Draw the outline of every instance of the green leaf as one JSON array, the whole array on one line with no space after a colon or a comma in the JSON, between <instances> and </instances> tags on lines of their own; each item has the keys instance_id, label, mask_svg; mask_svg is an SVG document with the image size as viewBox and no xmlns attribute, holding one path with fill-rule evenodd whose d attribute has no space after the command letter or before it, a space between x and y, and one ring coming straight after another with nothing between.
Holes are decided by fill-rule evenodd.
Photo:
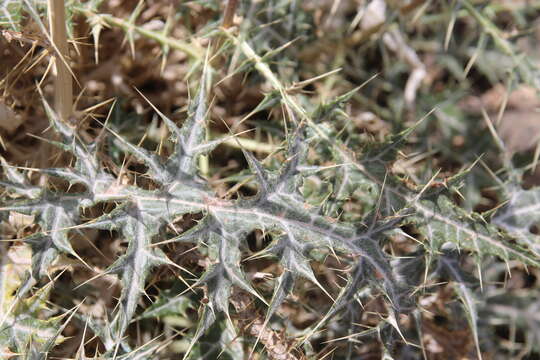
<instances>
[{"instance_id":1,"label":"green leaf","mask_svg":"<svg viewBox=\"0 0 540 360\"><path fill-rule=\"evenodd\" d=\"M65 339L60 335L62 327L60 324L65 315L50 317L44 321L42 311L46 309L46 304L52 285L52 281L45 286L41 288L32 296L28 298L17 298L11 311L2 317L0 325L0 348L8 348L19 354L32 354L37 355L37 358L43 358L40 353L49 351L55 345L60 343Z\"/></svg>"},{"instance_id":2,"label":"green leaf","mask_svg":"<svg viewBox=\"0 0 540 360\"><path fill-rule=\"evenodd\" d=\"M533 188L529 190L524 190L518 189L509 193L509 201L503 207L498 210L492 220L493 224L498 226L520 243L533 251L537 257L540 256L540 236L534 232L534 228L540 221L540 188Z\"/></svg>"},{"instance_id":3,"label":"green leaf","mask_svg":"<svg viewBox=\"0 0 540 360\"><path fill-rule=\"evenodd\" d=\"M114 214L107 214L102 219L98 219L93 226L110 230L120 229L123 236L128 242L128 248L125 254L118 258L105 272L117 274L121 277L122 289L119 307L111 323L111 327L116 338L120 339L127 328L135 312L140 297L144 292L146 278L154 266L165 264L170 262L164 253L158 249L151 248L152 238L159 233L158 219L155 214L144 212L144 205L140 207L134 204L115 210Z\"/></svg>"},{"instance_id":4,"label":"green leaf","mask_svg":"<svg viewBox=\"0 0 540 360\"><path fill-rule=\"evenodd\" d=\"M193 302L185 295L181 295L186 286L178 281L170 289L166 289L160 292L157 300L140 315L137 319L151 318L169 316L178 316L187 317L187 310L194 307Z\"/></svg>"},{"instance_id":5,"label":"green leaf","mask_svg":"<svg viewBox=\"0 0 540 360\"><path fill-rule=\"evenodd\" d=\"M479 215L473 212L469 213L453 204L446 196L441 195L431 199L418 200L412 206L417 212L406 219L407 223L415 224L427 241L427 247L433 252L438 251L445 242L450 242L460 249L471 251L481 257L487 255L494 255L506 260L516 259L534 266L539 266L540 262L536 256L525 249L511 243L499 234L496 228L488 223Z\"/></svg>"}]
</instances>

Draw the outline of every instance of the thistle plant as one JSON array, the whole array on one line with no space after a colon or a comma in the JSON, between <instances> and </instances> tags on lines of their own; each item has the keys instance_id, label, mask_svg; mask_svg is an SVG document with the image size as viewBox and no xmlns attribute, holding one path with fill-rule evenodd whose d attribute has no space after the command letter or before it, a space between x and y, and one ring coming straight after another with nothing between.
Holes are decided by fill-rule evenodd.
<instances>
[{"instance_id":1,"label":"thistle plant","mask_svg":"<svg viewBox=\"0 0 540 360\"><path fill-rule=\"evenodd\" d=\"M320 358L335 350L319 349L323 342L337 342L335 358L352 359L358 356L357 345L363 342L378 343L380 354L388 358L426 357L424 329L427 298L438 296L429 288L445 282L458 307L446 307L466 323L473 344L467 356L482 358L495 327L488 319L514 322L527 333L528 352L537 337L538 322L527 315L537 309L530 299L499 294L496 283L509 267L538 268L538 188L522 189L524 171L506 157L502 162L504 173L495 175L501 201L487 213L478 213L464 206L462 187L478 165L474 162L442 179L436 172L423 183L414 183L393 169L430 117L431 112L380 140L368 139L349 129L347 106L360 93L360 87L315 104L297 93L295 85L284 81L269 59L280 51L262 54L275 39L257 43L249 29L260 17L247 18L239 29L211 29L209 37L219 38L215 57L232 50L242 61L228 76L250 72L268 89L252 113L278 108L281 126L276 150L266 158L245 148L239 135L214 138L209 135L211 104L221 74L210 59L211 45L205 55L201 45L173 41L165 30L159 34L130 26L143 9L141 4L128 22L97 13L100 2L76 3L71 10L88 17L96 43L104 26L117 26L126 31L133 53L135 33L159 41L165 56L171 48L186 52L195 63L191 72L200 74L196 91L188 102L186 119L180 124L147 101L169 136L157 152L142 142L130 142L107 122L99 123L100 135L91 139L82 136L80 127L62 119L43 96L42 105L55 136L48 141L69 159L63 167L30 168L15 166L2 159L4 197L0 217L7 222L15 214L24 214L34 221L32 234L7 241L0 264L0 350L3 356L25 359L44 358L65 340L68 325L84 331L76 355L78 359L87 359L85 337L87 329L97 340L95 357L106 359L135 359L168 358L179 351L185 358L276 359ZM59 277L74 266L95 274L68 289L74 296L102 278L116 278L121 289L117 303L99 317L82 310L84 303L71 300L72 309L55 303L50 294ZM239 149L246 167L232 178L238 187L250 188L250 193L233 197L220 193L206 171L201 169L216 148L225 144ZM120 238L128 246L106 269L96 269L79 249L78 241L93 229ZM288 303L295 303L304 284L310 284L328 303L303 330L291 325L283 315ZM132 334L151 323L162 324L169 314L182 318L185 330L171 336L182 338L183 343L149 331L155 338L138 339ZM261 286L244 263L266 261L278 269L275 278ZM124 177L126 162L145 168L139 179ZM124 161L119 172L106 155L112 148L122 153ZM257 250L250 250L249 238L260 233L267 242ZM463 6L486 26L487 22L468 1ZM25 267L15 268L15 255L32 261ZM149 284L163 280L162 269L169 272L156 294ZM328 273L340 274L331 282L317 270L323 265ZM194 247L198 266L184 265ZM32 171L49 180L45 183L37 183ZM292 22L280 24L293 33ZM304 18L305 13L292 13L291 18ZM495 136L494 140L504 149L504 144ZM260 13L255 3L251 13ZM175 254L175 249L192 249ZM307 302L300 306L317 307ZM174 344L182 347L175 353Z\"/></svg>"}]
</instances>

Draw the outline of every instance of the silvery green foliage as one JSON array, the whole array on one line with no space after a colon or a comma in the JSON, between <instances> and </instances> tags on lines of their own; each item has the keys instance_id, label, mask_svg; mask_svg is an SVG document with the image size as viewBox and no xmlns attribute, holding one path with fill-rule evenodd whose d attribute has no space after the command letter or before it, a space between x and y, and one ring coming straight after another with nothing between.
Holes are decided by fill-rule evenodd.
<instances>
[{"instance_id":1,"label":"silvery green foliage","mask_svg":"<svg viewBox=\"0 0 540 360\"><path fill-rule=\"evenodd\" d=\"M518 240L521 243L526 245L538 255L540 252L540 239L538 234L534 232L534 228L540 221L540 191L537 187L529 190L525 190L518 188L511 187L508 193L508 201L502 208L498 210L493 219L493 223L503 229Z\"/></svg>"},{"instance_id":2,"label":"silvery green foliage","mask_svg":"<svg viewBox=\"0 0 540 360\"><path fill-rule=\"evenodd\" d=\"M208 302L201 309L199 323L190 343L195 344L218 319L230 319L229 302L233 286L240 288L267 305L266 324L293 290L297 279L307 279L326 292L311 269L311 262L335 255L350 266L347 282L324 317L310 331L310 336L331 320L340 317L346 323L344 335L360 333L356 324L360 316L355 302L378 292L383 294L389 313L375 328L360 334L379 336L388 352L392 353L400 332L397 316L414 308L413 290L422 280L425 269L446 268L469 315L471 326L476 337L477 312L474 299L456 265L441 255L450 246L471 252L480 257L494 255L506 260L515 259L538 267L538 258L525 248L511 245L495 226L499 225L509 231L510 216L505 215L521 203L519 199L510 202L493 224L486 222L480 215L466 212L454 204L446 193L438 189L415 192L387 174L386 167L411 130L399 134L359 155L352 154L332 133L334 129L324 123L344 99L340 98L319 108L313 115L319 121L309 126L292 123L286 143L286 160L280 169L269 170L251 153L245 152L245 157L256 180L258 191L254 197L225 200L213 193L205 179L198 174L198 159L220 143L206 141L206 73L199 91L189 107L188 118L181 128L160 113L170 131L174 149L168 158L161 157L116 135L115 144L147 166L149 177L158 185L152 191L135 185L121 185L100 163L97 143L87 144L78 137L75 129L59 121L45 102L50 120L60 139L55 145L72 154L75 160L72 167L43 169L42 173L64 179L85 189L78 193L68 193L34 186L18 171L4 163L5 179L1 185L26 199L3 205L2 210L35 215L41 231L24 240L32 246L32 269L28 288L46 276L61 252L78 257L70 243L70 233L85 228L115 230L128 242L127 250L105 271L121 278L122 290L118 305L105 324L88 318L89 326L105 345L108 356L120 358L149 358L156 349L153 345L133 350L122 338L133 319L159 315L169 308L187 306L181 297L160 300L138 318L137 307L152 269L162 265L176 266L154 242L194 242L209 255L210 265L192 287L205 286ZM332 142L322 144L332 150L326 155L342 166L335 168L335 192L327 199L331 206L310 204L302 195L303 178L322 170L306 163L306 153L315 136L312 126L324 126ZM242 248L247 235L255 230L261 230L272 235L273 242L258 255L274 257L284 270L275 285L273 296L269 301L253 287L240 265ZM423 237L424 248L408 260L394 259L383 250L384 245L402 224L415 226ZM369 191L368 207L360 223L348 223L332 217L356 187L361 181ZM175 237L163 239L165 227L179 217L188 214L204 214L197 225ZM81 224L80 211L100 203L115 204L113 211ZM2 345L12 346L25 337L13 333L3 338ZM234 328L227 324L227 339L234 339ZM526 246L531 244L517 235L516 240Z\"/></svg>"},{"instance_id":3,"label":"silvery green foliage","mask_svg":"<svg viewBox=\"0 0 540 360\"><path fill-rule=\"evenodd\" d=\"M520 236L516 237L520 245L514 245L507 241L505 236L500 233L498 226L504 228L499 217L490 223L479 214L462 209L451 200L451 189L455 182L459 182L463 174L459 174L450 179L447 185L422 188L413 190L403 184L401 180L392 176L387 167L394 161L396 152L414 128L408 129L396 135L391 136L386 143L373 145L362 155L353 154L339 138L333 129L326 127L324 123L318 126L326 133L328 144L332 150L332 159L338 164L343 164L337 168L334 178L338 192L331 200L343 197L343 179L352 179L368 190L365 194L372 205L372 210L376 210L384 216L402 216L401 224L413 224L427 240L425 246L432 252L438 252L445 243L452 243L459 248L471 251L481 257L485 255L494 255L506 260L517 259L527 264L538 266L539 262L538 257L527 248L532 244ZM320 107L313 116L327 120L332 120L332 110L337 106L335 101ZM373 205L372 194L375 188L378 202ZM522 199L528 198L532 205L536 201L525 195ZM530 218L529 225L535 220ZM349 190L346 194L352 194Z\"/></svg>"}]
</instances>

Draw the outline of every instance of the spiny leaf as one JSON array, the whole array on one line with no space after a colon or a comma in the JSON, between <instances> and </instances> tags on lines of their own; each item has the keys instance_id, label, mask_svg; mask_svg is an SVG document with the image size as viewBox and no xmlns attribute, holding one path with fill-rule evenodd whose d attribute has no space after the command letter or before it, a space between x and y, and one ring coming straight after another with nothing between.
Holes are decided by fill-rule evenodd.
<instances>
[{"instance_id":1,"label":"spiny leaf","mask_svg":"<svg viewBox=\"0 0 540 360\"><path fill-rule=\"evenodd\" d=\"M425 199L415 202L414 207L417 213L407 218L407 222L415 224L428 241L428 247L436 252L445 242L452 242L457 247L471 251L481 256L489 254L498 256L504 260L517 259L531 265L540 266L538 258L525 249L510 243L498 234L497 230L477 214L473 213L468 213L454 205L447 197L442 195L432 200Z\"/></svg>"},{"instance_id":2,"label":"spiny leaf","mask_svg":"<svg viewBox=\"0 0 540 360\"><path fill-rule=\"evenodd\" d=\"M4 171L5 176L7 177L9 181L0 181L0 186L2 186L28 198L37 198L44 191L40 187L31 185L29 181L14 167L10 166L4 158L0 156L0 161Z\"/></svg>"},{"instance_id":3,"label":"spiny leaf","mask_svg":"<svg viewBox=\"0 0 540 360\"><path fill-rule=\"evenodd\" d=\"M6 347L15 351L20 354L28 354L32 353L40 358L40 353L50 348L55 344L60 343L65 339L59 335L60 323L66 314L50 318L46 320L41 319L40 312L44 310L46 302L52 287L50 283L40 289L32 296L28 298L18 300L12 310L0 325L0 347Z\"/></svg>"},{"instance_id":4,"label":"spiny leaf","mask_svg":"<svg viewBox=\"0 0 540 360\"><path fill-rule=\"evenodd\" d=\"M97 157L97 143L91 144L86 144L78 135L75 128L63 122L51 108L47 101L43 99L43 103L49 120L54 129L60 134L61 138L60 146L74 155L75 159L75 165L73 168L59 169L46 169L54 175L62 177L74 183L84 183L92 193L103 189L109 184L113 182L113 178L103 170Z\"/></svg>"},{"instance_id":5,"label":"spiny leaf","mask_svg":"<svg viewBox=\"0 0 540 360\"><path fill-rule=\"evenodd\" d=\"M105 215L108 221L96 221L100 228L112 230L120 228L123 236L128 242L128 248L125 254L120 257L107 269L107 273L119 274L122 282L122 293L120 299L120 305L112 321L111 326L118 339L123 334L135 312L139 298L144 291L146 278L150 272L151 268L169 262L162 250L151 248L152 238L159 233L159 227L155 225L157 219L151 214L146 213L140 208L133 204L131 206L127 206L113 215Z\"/></svg>"},{"instance_id":6,"label":"spiny leaf","mask_svg":"<svg viewBox=\"0 0 540 360\"><path fill-rule=\"evenodd\" d=\"M34 200L17 202L3 207L2 210L7 211L15 211L30 215L35 215L41 228L42 232L29 237L25 240L32 246L33 254L32 258L33 262L32 271L33 275L37 279L47 274L47 269L56 257L59 251L78 257L71 245L69 240L68 233L69 229L75 225L79 216L79 208L81 199L74 196L57 196L51 195L43 198Z\"/></svg>"},{"instance_id":7,"label":"spiny leaf","mask_svg":"<svg viewBox=\"0 0 540 360\"><path fill-rule=\"evenodd\" d=\"M197 164L198 156L203 154L211 150L206 142L206 123L207 109L206 105L207 99L207 94L206 89L209 73L208 64L205 64L198 91L195 100L190 103L188 110L188 117L181 129L179 131L170 120L167 124L174 135L176 144L173 152L167 162L167 168L176 180L193 179L197 172Z\"/></svg>"},{"instance_id":8,"label":"spiny leaf","mask_svg":"<svg viewBox=\"0 0 540 360\"><path fill-rule=\"evenodd\" d=\"M533 188L529 190L517 189L509 192L509 199L505 206L499 209L493 218L492 223L505 230L508 234L512 236L520 243L534 251L537 256L540 256L540 236L534 233L534 228L540 221L540 188Z\"/></svg>"},{"instance_id":9,"label":"spiny leaf","mask_svg":"<svg viewBox=\"0 0 540 360\"><path fill-rule=\"evenodd\" d=\"M145 165L148 167L148 173L152 179L154 179L161 184L166 184L171 181L170 174L167 170L165 165L164 165L161 157L141 147L132 144L128 142L118 135L116 144L124 151L134 156Z\"/></svg>"}]
</instances>

